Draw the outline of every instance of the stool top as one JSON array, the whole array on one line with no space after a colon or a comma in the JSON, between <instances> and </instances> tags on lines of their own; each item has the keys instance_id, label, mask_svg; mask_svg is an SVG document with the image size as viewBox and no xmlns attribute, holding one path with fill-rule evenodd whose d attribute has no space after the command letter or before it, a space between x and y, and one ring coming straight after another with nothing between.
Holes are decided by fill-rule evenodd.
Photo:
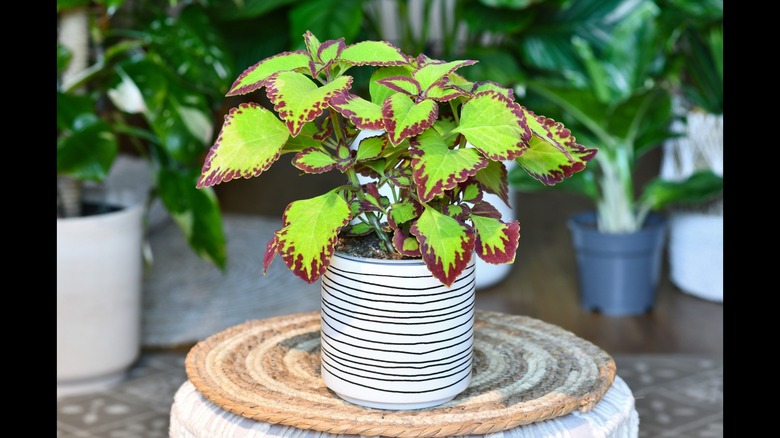
<instances>
[{"instance_id":1,"label":"stool top","mask_svg":"<svg viewBox=\"0 0 780 438\"><path fill-rule=\"evenodd\" d=\"M185 365L189 380L204 397L216 405L239 416L269 423L338 434L354 434L395 437L437 437L492 433L568 414L576 410L587 412L600 400L615 380L615 361L600 348L559 327L529 317L477 310L475 323L474 370L470 386L451 401L430 409L395 411L372 409L345 402L326 387L320 379L320 312L308 312L250 321L224 330L196 344L187 355Z\"/></svg>"}]
</instances>

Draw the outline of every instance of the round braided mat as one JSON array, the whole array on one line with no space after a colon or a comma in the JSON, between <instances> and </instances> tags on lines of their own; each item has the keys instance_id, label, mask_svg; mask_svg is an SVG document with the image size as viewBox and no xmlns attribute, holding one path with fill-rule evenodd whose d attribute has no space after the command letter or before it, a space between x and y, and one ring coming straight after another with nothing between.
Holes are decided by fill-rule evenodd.
<instances>
[{"instance_id":1,"label":"round braided mat","mask_svg":"<svg viewBox=\"0 0 780 438\"><path fill-rule=\"evenodd\" d=\"M320 378L320 312L308 312L245 322L204 339L189 351L185 363L188 379L205 398L224 409L244 417L266 422L331 433L374 435L393 437L440 437L473 434L486 434L564 415L578 409L583 412L591 410L609 388L615 377L616 363L605 351L561 328L529 317L476 310L474 372L470 386L453 400L430 409L395 411L366 408L343 401L323 384Z\"/></svg>"}]
</instances>

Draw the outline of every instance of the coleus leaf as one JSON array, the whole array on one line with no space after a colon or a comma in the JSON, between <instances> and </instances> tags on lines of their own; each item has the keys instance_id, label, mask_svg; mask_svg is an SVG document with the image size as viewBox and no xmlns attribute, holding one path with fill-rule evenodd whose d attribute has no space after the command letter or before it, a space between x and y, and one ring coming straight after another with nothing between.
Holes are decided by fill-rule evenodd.
<instances>
[{"instance_id":1,"label":"coleus leaf","mask_svg":"<svg viewBox=\"0 0 780 438\"><path fill-rule=\"evenodd\" d=\"M502 214L496 207L491 204L487 202L476 202L471 210L472 215L476 215L500 220L502 218Z\"/></svg>"},{"instance_id":2,"label":"coleus leaf","mask_svg":"<svg viewBox=\"0 0 780 438\"><path fill-rule=\"evenodd\" d=\"M554 185L584 169L587 162L595 156L597 149L593 148L587 148L577 143L571 132L560 123L543 116L538 116L523 107L526 114L526 119L533 135L529 143L529 148L520 156L514 160L533 177L547 185Z\"/></svg>"},{"instance_id":3,"label":"coleus leaf","mask_svg":"<svg viewBox=\"0 0 780 438\"><path fill-rule=\"evenodd\" d=\"M391 96L383 103L382 110L385 129L389 135L389 139L393 145L397 145L405 139L419 134L432 125L438 117L438 106L435 101L426 99L416 104L409 96L399 93Z\"/></svg>"},{"instance_id":4,"label":"coleus leaf","mask_svg":"<svg viewBox=\"0 0 780 438\"><path fill-rule=\"evenodd\" d=\"M519 240L519 222L516 220L507 224L498 219L491 217L479 216L473 212L470 218L477 232L476 247L476 252L479 257L487 263L496 264L504 264L514 262Z\"/></svg>"},{"instance_id":5,"label":"coleus leaf","mask_svg":"<svg viewBox=\"0 0 780 438\"><path fill-rule=\"evenodd\" d=\"M488 161L473 148L449 149L440 135L434 130L428 130L410 140L412 146L410 152L412 159L413 178L417 188L417 193L421 202L426 203L447 190L453 189L460 183L475 175L478 170L487 166Z\"/></svg>"},{"instance_id":6,"label":"coleus leaf","mask_svg":"<svg viewBox=\"0 0 780 438\"><path fill-rule=\"evenodd\" d=\"M198 188L215 185L239 177L248 178L257 176L270 167L279 157L282 149L290 135L284 124L270 111L255 103L244 103L229 111L225 118L223 126L215 143L211 147L205 159L200 178L197 183Z\"/></svg>"},{"instance_id":7,"label":"coleus leaf","mask_svg":"<svg viewBox=\"0 0 780 438\"><path fill-rule=\"evenodd\" d=\"M363 41L348 46L339 54L339 61L343 61L355 66L369 65L374 66L395 66L408 65L409 61L400 49L385 41Z\"/></svg>"},{"instance_id":8,"label":"coleus leaf","mask_svg":"<svg viewBox=\"0 0 780 438\"><path fill-rule=\"evenodd\" d=\"M483 192L479 185L476 181L472 179L473 180L467 180L467 182L460 185L461 197L462 201L467 202L476 203L482 200L483 196Z\"/></svg>"},{"instance_id":9,"label":"coleus leaf","mask_svg":"<svg viewBox=\"0 0 780 438\"><path fill-rule=\"evenodd\" d=\"M282 150L282 154L290 152L298 152L310 147L318 148L322 147L322 140L317 128L314 123L307 123L302 128L300 133L295 137L289 138Z\"/></svg>"},{"instance_id":10,"label":"coleus leaf","mask_svg":"<svg viewBox=\"0 0 780 438\"><path fill-rule=\"evenodd\" d=\"M390 76L376 81L376 83L383 85L395 91L411 96L416 96L422 93L422 90L419 83L413 78L406 76Z\"/></svg>"},{"instance_id":11,"label":"coleus leaf","mask_svg":"<svg viewBox=\"0 0 780 438\"><path fill-rule=\"evenodd\" d=\"M474 94L489 90L495 91L511 100L514 100L514 93L511 88L507 88L495 82L491 81L483 81L474 83L471 92Z\"/></svg>"},{"instance_id":12,"label":"coleus leaf","mask_svg":"<svg viewBox=\"0 0 780 438\"><path fill-rule=\"evenodd\" d=\"M387 77L400 76L407 76L411 74L411 66L401 66L381 67L376 69L371 75L369 83L369 93L371 97L371 102L380 105L391 95L394 94L394 90L391 89L384 85L381 85L379 81Z\"/></svg>"},{"instance_id":13,"label":"coleus leaf","mask_svg":"<svg viewBox=\"0 0 780 438\"><path fill-rule=\"evenodd\" d=\"M265 81L273 74L283 71L293 71L301 69L308 69L310 57L306 51L302 50L284 52L264 59L246 69L235 81L228 92L226 96L233 96L247 94L265 85Z\"/></svg>"},{"instance_id":14,"label":"coleus leaf","mask_svg":"<svg viewBox=\"0 0 780 438\"><path fill-rule=\"evenodd\" d=\"M294 137L300 132L304 124L313 120L323 113L324 109L328 107L330 100L335 96L349 89L353 79L349 76L342 76L320 87L308 77L299 73L287 71L272 75L266 82L267 95L273 104L281 119L285 121L290 132Z\"/></svg>"},{"instance_id":15,"label":"coleus leaf","mask_svg":"<svg viewBox=\"0 0 780 438\"><path fill-rule=\"evenodd\" d=\"M350 221L350 209L348 203L334 190L316 197L292 202L286 208L283 217L283 227L277 231L268 246L264 262L265 266L264 274L273 258L273 254L269 255L268 250L281 255L289 269L297 276L308 283L315 283L325 271L332 258L339 231Z\"/></svg>"},{"instance_id":16,"label":"coleus leaf","mask_svg":"<svg viewBox=\"0 0 780 438\"><path fill-rule=\"evenodd\" d=\"M470 94L462 89L451 85L446 78L442 78L427 89L423 95L423 97L432 99L439 102L446 102L459 97Z\"/></svg>"},{"instance_id":17,"label":"coleus leaf","mask_svg":"<svg viewBox=\"0 0 780 438\"><path fill-rule=\"evenodd\" d=\"M295 167L309 174L317 174L326 172L331 170L336 166L338 162L337 158L332 155L322 148L308 148L298 152L291 162Z\"/></svg>"},{"instance_id":18,"label":"coleus leaf","mask_svg":"<svg viewBox=\"0 0 780 438\"><path fill-rule=\"evenodd\" d=\"M412 72L412 77L419 83L422 90L426 90L443 78L445 78L454 71L462 67L475 64L478 61L472 60L456 60L458 61L444 62L431 62L417 69Z\"/></svg>"},{"instance_id":19,"label":"coleus leaf","mask_svg":"<svg viewBox=\"0 0 780 438\"><path fill-rule=\"evenodd\" d=\"M343 91L330 100L330 105L338 111L342 115L347 118L358 128L362 130L379 130L384 129L383 116L381 106L368 101L356 95Z\"/></svg>"},{"instance_id":20,"label":"coleus leaf","mask_svg":"<svg viewBox=\"0 0 780 438\"><path fill-rule=\"evenodd\" d=\"M486 191L496 195L508 205L510 204L508 192L507 169L503 162L491 161L486 167L477 172L475 178Z\"/></svg>"},{"instance_id":21,"label":"coleus leaf","mask_svg":"<svg viewBox=\"0 0 780 438\"><path fill-rule=\"evenodd\" d=\"M392 238L392 242L395 249L402 255L410 257L420 257L421 254L419 242L414 236L408 236L400 229L395 229Z\"/></svg>"},{"instance_id":22,"label":"coleus leaf","mask_svg":"<svg viewBox=\"0 0 780 438\"><path fill-rule=\"evenodd\" d=\"M527 147L532 134L527 124L525 114L519 104L496 91L488 90L477 94L463 105L461 113L461 124L452 131L462 133L469 142L487 157L494 161L502 161L511 160L521 155Z\"/></svg>"},{"instance_id":23,"label":"coleus leaf","mask_svg":"<svg viewBox=\"0 0 780 438\"><path fill-rule=\"evenodd\" d=\"M473 229L466 224L441 213L430 207L426 207L424 211L410 229L410 233L416 236L420 244L421 258L434 276L447 286L451 286L467 266L472 256L475 246L475 234Z\"/></svg>"},{"instance_id":24,"label":"coleus leaf","mask_svg":"<svg viewBox=\"0 0 780 438\"><path fill-rule=\"evenodd\" d=\"M417 218L423 211L422 205L412 200L404 200L404 201L393 204L388 215L388 222L392 228L398 228L403 224Z\"/></svg>"},{"instance_id":25,"label":"coleus leaf","mask_svg":"<svg viewBox=\"0 0 780 438\"><path fill-rule=\"evenodd\" d=\"M378 135L380 136L368 137L362 140L356 154L356 161L361 162L375 159L380 157L388 142L387 136L383 135Z\"/></svg>"}]
</instances>

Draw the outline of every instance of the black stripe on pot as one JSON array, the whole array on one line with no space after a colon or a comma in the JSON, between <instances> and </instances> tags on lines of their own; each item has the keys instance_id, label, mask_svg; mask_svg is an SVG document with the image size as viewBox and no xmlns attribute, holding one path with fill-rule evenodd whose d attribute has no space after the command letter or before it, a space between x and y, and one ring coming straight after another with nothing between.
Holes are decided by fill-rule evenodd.
<instances>
[{"instance_id":1,"label":"black stripe on pot","mask_svg":"<svg viewBox=\"0 0 780 438\"><path fill-rule=\"evenodd\" d=\"M367 371L367 374L362 374L350 371L337 366L327 358L323 358L322 363L331 374L343 380L353 383L352 381L340 376L333 372L334 370L340 373L352 376L379 381L396 382L427 382L452 377L470 369L471 365L471 359L470 357L455 366L441 372L412 374L407 375L403 374L398 374L382 373Z\"/></svg>"},{"instance_id":2,"label":"black stripe on pot","mask_svg":"<svg viewBox=\"0 0 780 438\"><path fill-rule=\"evenodd\" d=\"M381 324L412 325L421 325L438 323L454 319L464 315L475 308L474 294L472 293L469 297L454 306L456 308L445 313L432 315L428 314L424 315L406 315L407 311L397 312L404 314L399 316L379 315L362 312L358 312L345 309L330 302L324 298L321 299L322 303L322 309L327 309L331 312L350 317L352 319ZM430 321L430 320L414 322L400 320L418 319L425 318L435 318L437 317L447 317L447 318ZM364 318L354 315L361 315L375 318ZM393 321L384 321L376 318L390 319ZM430 313L424 311L414 312L417 313ZM394 312L391 310L385 310L388 312ZM375 311L381 309L371 309ZM434 309L437 311L443 309ZM456 307L462 305L464 307Z\"/></svg>"},{"instance_id":3,"label":"black stripe on pot","mask_svg":"<svg viewBox=\"0 0 780 438\"><path fill-rule=\"evenodd\" d=\"M446 290L432 294L417 294L413 295L393 294L382 293L358 289L339 283L332 281L326 274L322 277L323 279L321 283L323 288L340 293L354 299L372 302L402 304L428 304L443 301L461 296L473 289L475 282L475 278L473 275L469 283L457 288ZM381 300L365 298L346 292L345 289L363 293L373 296L374 295L403 298L403 301ZM425 297L437 297L449 295L459 292L464 289L468 289L461 294L429 301L418 301L410 302L408 298ZM386 287L390 289L398 289L390 285ZM330 281L327 284L325 280Z\"/></svg>"},{"instance_id":4,"label":"black stripe on pot","mask_svg":"<svg viewBox=\"0 0 780 438\"><path fill-rule=\"evenodd\" d=\"M343 322L330 316L323 312L321 321L336 333L356 340L368 343L379 343L383 345L431 345L454 340L464 336L470 332L473 325L473 317L460 324L450 327L444 330L426 333L400 333L383 330L374 330L363 327L357 327ZM444 339L433 341L401 342L392 342L385 340L377 340L369 338L364 338L348 333L342 329L342 331L333 326L328 320L337 322L344 326L352 329L351 332L368 333L374 333L402 337L412 337L417 338L449 332L467 325L467 330L454 336Z\"/></svg>"},{"instance_id":5,"label":"black stripe on pot","mask_svg":"<svg viewBox=\"0 0 780 438\"><path fill-rule=\"evenodd\" d=\"M380 359L373 357L368 359L370 362L354 360L335 352L341 353L338 349L334 348L324 340L322 342L328 345L328 349L321 349L321 353L339 360L353 363L359 365L389 368L417 369L422 370L428 368L447 365L469 358L473 356L473 349L471 343L459 351L448 356L426 361L395 361Z\"/></svg>"},{"instance_id":6,"label":"black stripe on pot","mask_svg":"<svg viewBox=\"0 0 780 438\"><path fill-rule=\"evenodd\" d=\"M418 357L421 355L433 353L455 347L467 341L463 340L451 344L427 350L423 352L418 352L406 350L396 350L386 349L364 346L343 341L334 338L322 330L321 337L327 340L329 346L345 345L357 349L414 356ZM385 345L397 345L401 346L426 345L418 343L406 343L392 344L387 342L373 341L364 341L353 336L345 335L357 340L371 343ZM471 329L452 339L456 339L465 335L469 335L469 339L473 337L473 330ZM360 356L356 354L354 355L361 359L371 358L366 356ZM342 352L337 347L336 350ZM326 325L331 326L325 323Z\"/></svg>"},{"instance_id":7,"label":"black stripe on pot","mask_svg":"<svg viewBox=\"0 0 780 438\"><path fill-rule=\"evenodd\" d=\"M398 287L387 283L376 283L359 279L352 277L345 276L344 272L355 276L372 278L376 277L409 279L414 278L433 278L433 275L415 276L401 276L382 274L375 274L361 273L343 270L339 268L329 265L326 272L331 272L336 276L350 280L365 285L403 290L416 291L431 290L443 288L450 289L437 281L438 284L429 287L415 288ZM453 285L463 281L467 280L471 273L475 270L476 264L474 263L466 268L460 276L455 281ZM323 277L335 283L339 284L325 273ZM403 296L405 295L385 294L392 296ZM428 296L421 294L415 294L415 296Z\"/></svg>"},{"instance_id":8,"label":"black stripe on pot","mask_svg":"<svg viewBox=\"0 0 780 438\"><path fill-rule=\"evenodd\" d=\"M392 393L415 394L419 394L439 391L447 389L457 385L459 383L470 376L470 366L465 373L465 375L456 381L448 385L438 387L429 389L423 389L412 391L408 391L378 387L359 383L352 380L346 379L334 373L330 370L326 368L326 369L333 377L354 385L378 391Z\"/></svg>"}]
</instances>

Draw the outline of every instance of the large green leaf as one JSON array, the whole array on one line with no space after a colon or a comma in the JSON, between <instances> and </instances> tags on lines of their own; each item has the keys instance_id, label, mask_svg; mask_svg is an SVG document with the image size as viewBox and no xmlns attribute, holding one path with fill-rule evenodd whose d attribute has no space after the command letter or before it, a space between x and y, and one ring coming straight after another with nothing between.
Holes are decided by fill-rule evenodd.
<instances>
[{"instance_id":1,"label":"large green leaf","mask_svg":"<svg viewBox=\"0 0 780 438\"><path fill-rule=\"evenodd\" d=\"M336 241L341 228L348 224L350 219L350 208L346 201L334 190L325 194L313 198L295 201L289 204L285 210L283 218L283 227L275 233L275 240L276 252L282 256L289 269L297 276L309 283L315 283L325 271L333 255Z\"/></svg>"},{"instance_id":2,"label":"large green leaf","mask_svg":"<svg viewBox=\"0 0 780 438\"><path fill-rule=\"evenodd\" d=\"M208 0L209 3L213 3L210 13L216 16L222 20L230 21L237 20L245 20L256 17L267 16L271 12L283 6L294 3L298 0L245 0L235 1L213 0Z\"/></svg>"},{"instance_id":3,"label":"large green leaf","mask_svg":"<svg viewBox=\"0 0 780 438\"><path fill-rule=\"evenodd\" d=\"M463 67L475 64L478 61L472 60L458 60L444 63L429 63L417 69L412 72L412 77L418 82L421 89L426 90L442 79L445 78L456 70Z\"/></svg>"},{"instance_id":4,"label":"large green leaf","mask_svg":"<svg viewBox=\"0 0 780 438\"><path fill-rule=\"evenodd\" d=\"M125 80L130 79L140 91L144 101L145 110L143 115L167 155L182 163L196 163L213 139L213 129L211 109L203 94L183 87L164 66L146 59L129 59L121 63L119 67L125 75Z\"/></svg>"},{"instance_id":5,"label":"large green leaf","mask_svg":"<svg viewBox=\"0 0 780 438\"><path fill-rule=\"evenodd\" d=\"M508 192L507 171L506 167L503 162L497 161L490 161L487 166L476 173L475 178L486 191L496 195L508 205L510 204Z\"/></svg>"},{"instance_id":6,"label":"large green leaf","mask_svg":"<svg viewBox=\"0 0 780 438\"><path fill-rule=\"evenodd\" d=\"M440 135L435 130L429 129L410 141L412 146L410 153L412 160L413 177L417 188L417 193L421 202L426 203L447 190L453 189L460 183L475 175L478 170L484 168L489 163L473 148L449 149Z\"/></svg>"},{"instance_id":7,"label":"large green leaf","mask_svg":"<svg viewBox=\"0 0 780 438\"><path fill-rule=\"evenodd\" d=\"M310 58L308 53L302 49L297 51L285 52L264 59L246 69L236 80L232 85L227 95L229 96L246 94L260 88L265 85L265 81L271 76L276 73L284 71L294 71L300 69L308 69Z\"/></svg>"},{"instance_id":8,"label":"large green leaf","mask_svg":"<svg viewBox=\"0 0 780 438\"><path fill-rule=\"evenodd\" d=\"M527 147L531 136L531 132L528 127L522 110L519 104L503 95L491 90L479 93L463 105L460 125L452 131L464 135L469 142L488 158L494 161L502 161L511 160L522 154Z\"/></svg>"},{"instance_id":9,"label":"large green leaf","mask_svg":"<svg viewBox=\"0 0 780 438\"><path fill-rule=\"evenodd\" d=\"M426 129L432 126L436 119L438 114L438 106L436 102L432 100L426 99L416 104L412 98L404 94L396 93L389 97L383 104L382 110L385 129L389 135L389 139L393 145L397 145L406 139L419 134Z\"/></svg>"},{"instance_id":10,"label":"large green leaf","mask_svg":"<svg viewBox=\"0 0 780 438\"><path fill-rule=\"evenodd\" d=\"M597 149L593 148L587 148L577 143L571 132L560 123L542 116L537 116L523 107L529 127L533 134L529 144L529 148L519 157L515 161L535 178L547 185L553 185L559 183L575 173L583 170L587 162L595 156Z\"/></svg>"},{"instance_id":11,"label":"large green leaf","mask_svg":"<svg viewBox=\"0 0 780 438\"><path fill-rule=\"evenodd\" d=\"M322 148L307 148L300 152L293 158L292 163L295 167L307 173L314 174L323 173L332 170L338 163L338 159Z\"/></svg>"},{"instance_id":12,"label":"large green leaf","mask_svg":"<svg viewBox=\"0 0 780 438\"><path fill-rule=\"evenodd\" d=\"M470 218L477 232L476 247L476 252L479 257L486 262L492 264L505 264L514 262L519 240L519 222L516 220L507 224L498 219L472 214Z\"/></svg>"},{"instance_id":13,"label":"large green leaf","mask_svg":"<svg viewBox=\"0 0 780 438\"><path fill-rule=\"evenodd\" d=\"M381 106L366 100L359 96L346 92L339 94L330 100L330 105L346 118L353 122L358 129L365 130L378 130L384 128L382 112Z\"/></svg>"},{"instance_id":14,"label":"large green leaf","mask_svg":"<svg viewBox=\"0 0 780 438\"><path fill-rule=\"evenodd\" d=\"M267 80L266 87L268 97L273 104L281 119L285 121L288 128L293 137L298 135L305 123L313 121L323 113L324 109L328 107L331 99L339 94L348 91L352 82L352 76L341 76L320 87L308 77L296 72L287 71L275 74Z\"/></svg>"},{"instance_id":15,"label":"large green leaf","mask_svg":"<svg viewBox=\"0 0 780 438\"><path fill-rule=\"evenodd\" d=\"M232 56L220 34L211 22L211 17L204 12L203 8L196 5L190 5L182 10L175 19L161 18L152 22L147 30L151 43L147 50L159 55L161 59L183 81L201 92L216 95L224 95L228 89L229 82L234 76Z\"/></svg>"},{"instance_id":16,"label":"large green leaf","mask_svg":"<svg viewBox=\"0 0 780 438\"><path fill-rule=\"evenodd\" d=\"M161 168L158 174L158 192L163 203L168 211L183 233L190 246L200 257L213 263L224 270L227 258L226 239L223 230L219 202L212 188L197 189L195 183L198 177L197 172L190 169Z\"/></svg>"},{"instance_id":17,"label":"large green leaf","mask_svg":"<svg viewBox=\"0 0 780 438\"><path fill-rule=\"evenodd\" d=\"M369 92L371 96L371 102L380 105L390 96L395 93L395 91L380 83L382 79L396 76L407 76L411 78L410 73L411 71L409 67L381 67L383 68L378 68L371 74L369 85Z\"/></svg>"},{"instance_id":18,"label":"large green leaf","mask_svg":"<svg viewBox=\"0 0 780 438\"><path fill-rule=\"evenodd\" d=\"M72 122L72 126L63 135L58 138L57 147L57 173L68 175L80 180L102 181L106 178L119 150L118 141L108 125L94 114L85 113L76 117Z\"/></svg>"},{"instance_id":19,"label":"large green leaf","mask_svg":"<svg viewBox=\"0 0 780 438\"><path fill-rule=\"evenodd\" d=\"M640 199L642 203L649 205L651 209L658 210L672 204L699 204L711 200L723 192L723 178L709 170L701 170L680 181L672 181L655 178L648 183Z\"/></svg>"},{"instance_id":20,"label":"large green leaf","mask_svg":"<svg viewBox=\"0 0 780 438\"><path fill-rule=\"evenodd\" d=\"M211 186L240 177L246 178L255 177L267 169L279 158L281 150L289 137L289 132L283 123L270 111L255 103L245 103L231 110L226 117L221 132L205 158L201 176L197 183L197 187Z\"/></svg>"},{"instance_id":21,"label":"large green leaf","mask_svg":"<svg viewBox=\"0 0 780 438\"><path fill-rule=\"evenodd\" d=\"M409 61L399 49L386 41L362 41L350 45L340 54L339 60L347 62L352 65L359 66L363 65L382 66L395 66L408 65Z\"/></svg>"},{"instance_id":22,"label":"large green leaf","mask_svg":"<svg viewBox=\"0 0 780 438\"><path fill-rule=\"evenodd\" d=\"M416 236L420 244L420 249L423 261L434 276L441 281L444 285L451 286L460 274L464 271L471 259L475 244L475 234L472 228L465 224L430 207L425 207L424 211L410 229L411 234Z\"/></svg>"}]
</instances>

